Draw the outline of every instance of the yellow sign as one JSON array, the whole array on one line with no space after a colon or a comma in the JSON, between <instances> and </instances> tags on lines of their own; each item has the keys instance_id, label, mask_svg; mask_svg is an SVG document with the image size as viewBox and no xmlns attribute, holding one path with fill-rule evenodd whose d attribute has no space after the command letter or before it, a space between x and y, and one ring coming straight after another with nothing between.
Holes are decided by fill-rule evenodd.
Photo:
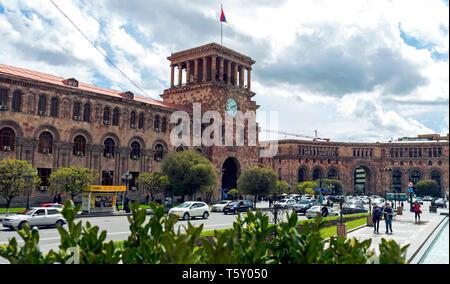
<instances>
[{"instance_id":1,"label":"yellow sign","mask_svg":"<svg viewBox=\"0 0 450 284\"><path fill-rule=\"evenodd\" d=\"M124 186L89 186L86 191L91 192L124 192L126 191L126 187Z\"/></svg>"}]
</instances>

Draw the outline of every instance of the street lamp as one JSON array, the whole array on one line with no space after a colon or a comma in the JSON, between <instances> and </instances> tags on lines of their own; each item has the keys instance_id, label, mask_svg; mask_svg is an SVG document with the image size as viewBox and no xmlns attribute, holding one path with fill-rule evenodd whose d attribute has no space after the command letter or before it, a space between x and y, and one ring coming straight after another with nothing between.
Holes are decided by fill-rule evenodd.
<instances>
[{"instance_id":1,"label":"street lamp","mask_svg":"<svg viewBox=\"0 0 450 284\"><path fill-rule=\"evenodd\" d=\"M123 195L122 206L123 204L123 210L125 210L125 199L127 198L127 194L129 183L129 182L133 177L133 175L128 171L122 175L122 181L125 182L126 186L126 190L124 194ZM127 206L128 208L128 203Z\"/></svg>"}]
</instances>

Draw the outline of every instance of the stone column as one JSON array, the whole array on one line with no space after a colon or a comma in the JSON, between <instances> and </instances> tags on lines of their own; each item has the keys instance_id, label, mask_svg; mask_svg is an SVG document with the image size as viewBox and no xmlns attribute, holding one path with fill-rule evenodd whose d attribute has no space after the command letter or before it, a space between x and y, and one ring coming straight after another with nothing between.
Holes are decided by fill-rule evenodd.
<instances>
[{"instance_id":1,"label":"stone column","mask_svg":"<svg viewBox=\"0 0 450 284\"><path fill-rule=\"evenodd\" d=\"M174 65L171 65L171 75L170 88L173 88L174 86L174 67L175 69Z\"/></svg>"},{"instance_id":2,"label":"stone column","mask_svg":"<svg viewBox=\"0 0 450 284\"><path fill-rule=\"evenodd\" d=\"M182 87L182 69L183 71L181 63L179 64L178 65L178 73L179 71L178 86L179 88Z\"/></svg>"},{"instance_id":3,"label":"stone column","mask_svg":"<svg viewBox=\"0 0 450 284\"><path fill-rule=\"evenodd\" d=\"M231 64L232 64L231 61L228 61L227 76L227 84L230 85L231 83L231 76L232 78L231 73L232 73Z\"/></svg>"},{"instance_id":4,"label":"stone column","mask_svg":"<svg viewBox=\"0 0 450 284\"><path fill-rule=\"evenodd\" d=\"M216 60L217 56L212 56L211 73L211 81L215 81L216 79Z\"/></svg>"},{"instance_id":5,"label":"stone column","mask_svg":"<svg viewBox=\"0 0 450 284\"><path fill-rule=\"evenodd\" d=\"M194 83L197 83L198 81L198 59L195 59L194 64Z\"/></svg>"},{"instance_id":6,"label":"stone column","mask_svg":"<svg viewBox=\"0 0 450 284\"><path fill-rule=\"evenodd\" d=\"M233 86L237 86L238 85L237 81L238 83L238 66L235 62L234 67L234 77Z\"/></svg>"},{"instance_id":7,"label":"stone column","mask_svg":"<svg viewBox=\"0 0 450 284\"><path fill-rule=\"evenodd\" d=\"M247 71L248 72L247 75L248 75L247 78L247 88L250 92L251 88L251 73L252 69L250 68L248 68Z\"/></svg>"},{"instance_id":8,"label":"stone column","mask_svg":"<svg viewBox=\"0 0 450 284\"><path fill-rule=\"evenodd\" d=\"M186 85L189 85L191 83L190 70L190 61L187 61L186 64Z\"/></svg>"},{"instance_id":9,"label":"stone column","mask_svg":"<svg viewBox=\"0 0 450 284\"><path fill-rule=\"evenodd\" d=\"M223 82L224 70L224 58L221 57L220 60L219 78L219 81L222 82Z\"/></svg>"},{"instance_id":10,"label":"stone column","mask_svg":"<svg viewBox=\"0 0 450 284\"><path fill-rule=\"evenodd\" d=\"M207 57L204 57L203 60L203 82L206 82L207 80Z\"/></svg>"},{"instance_id":11,"label":"stone column","mask_svg":"<svg viewBox=\"0 0 450 284\"><path fill-rule=\"evenodd\" d=\"M244 87L244 68L243 66L239 66L239 87L242 88Z\"/></svg>"}]
</instances>

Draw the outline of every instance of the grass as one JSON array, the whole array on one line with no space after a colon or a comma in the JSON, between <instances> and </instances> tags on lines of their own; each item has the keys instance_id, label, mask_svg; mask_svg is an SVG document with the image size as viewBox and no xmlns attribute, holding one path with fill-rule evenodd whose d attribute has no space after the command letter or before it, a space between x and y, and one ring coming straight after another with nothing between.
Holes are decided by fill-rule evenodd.
<instances>
[{"instance_id":1,"label":"grass","mask_svg":"<svg viewBox=\"0 0 450 284\"><path fill-rule=\"evenodd\" d=\"M353 220L355 221L346 222L347 227L347 231L358 227L367 224L367 219L365 218L361 218L363 219ZM334 227L331 227L321 230L321 236L325 239L332 237L337 235L337 226L332 226Z\"/></svg>"},{"instance_id":2,"label":"grass","mask_svg":"<svg viewBox=\"0 0 450 284\"><path fill-rule=\"evenodd\" d=\"M9 213L15 213L26 210L26 208L10 208L9 211ZM6 212L6 208L0 208L0 214L5 214Z\"/></svg>"}]
</instances>

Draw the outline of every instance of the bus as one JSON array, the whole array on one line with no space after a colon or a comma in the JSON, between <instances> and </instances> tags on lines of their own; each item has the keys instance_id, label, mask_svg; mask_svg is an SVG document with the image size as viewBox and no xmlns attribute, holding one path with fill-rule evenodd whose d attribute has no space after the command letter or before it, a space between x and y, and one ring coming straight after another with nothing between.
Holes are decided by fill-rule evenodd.
<instances>
[{"instance_id":1,"label":"bus","mask_svg":"<svg viewBox=\"0 0 450 284\"><path fill-rule=\"evenodd\" d=\"M388 193L386 196L386 200L391 201L407 201L408 199L408 194L406 193Z\"/></svg>"}]
</instances>

